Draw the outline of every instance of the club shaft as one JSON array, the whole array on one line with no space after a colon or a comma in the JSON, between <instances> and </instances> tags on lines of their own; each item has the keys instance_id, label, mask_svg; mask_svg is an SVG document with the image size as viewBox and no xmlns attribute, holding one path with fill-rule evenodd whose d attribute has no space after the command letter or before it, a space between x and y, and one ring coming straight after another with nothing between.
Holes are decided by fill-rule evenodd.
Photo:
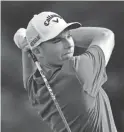
<instances>
[{"instance_id":1,"label":"club shaft","mask_svg":"<svg viewBox=\"0 0 124 132\"><path fill-rule=\"evenodd\" d=\"M36 56L33 54L31 50L29 50L29 53L31 56L38 69L40 73L40 75L41 75L48 90L52 99L53 100L56 107L59 113L66 128L68 132L71 132L71 130L69 126L63 113L56 98L47 80L41 67L38 61L37 60Z\"/></svg>"}]
</instances>

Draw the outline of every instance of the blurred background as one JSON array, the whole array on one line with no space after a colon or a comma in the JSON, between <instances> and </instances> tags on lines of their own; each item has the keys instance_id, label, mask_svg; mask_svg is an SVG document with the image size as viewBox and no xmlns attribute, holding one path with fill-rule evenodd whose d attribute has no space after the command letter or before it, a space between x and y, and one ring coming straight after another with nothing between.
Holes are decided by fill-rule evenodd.
<instances>
[{"instance_id":1,"label":"blurred background","mask_svg":"<svg viewBox=\"0 0 124 132\"><path fill-rule=\"evenodd\" d=\"M51 11L55 12L59 14L68 22L77 21L81 22L85 26L96 26L105 27L111 29L115 34L116 44L109 63L107 67L108 80L104 86L104 88L108 95L109 96L115 121L118 131L119 132L124 132L124 3L123 1L117 2L119 1L101 1L97 2L93 1L86 2L86 1L75 2L75 1L71 2L63 1L64 2L54 1L50 2L36 1L2 1L1 4L1 114L2 132L35 132L33 131L40 132L51 132L48 126L42 122L42 120L38 117L37 113L33 110L31 105L28 101L28 97L27 93L23 87L22 78L22 71L21 52L15 45L13 41L13 36L16 31L21 27L26 28L27 24L34 14L44 11ZM77 47L75 53L78 54L83 51Z\"/></svg>"}]
</instances>

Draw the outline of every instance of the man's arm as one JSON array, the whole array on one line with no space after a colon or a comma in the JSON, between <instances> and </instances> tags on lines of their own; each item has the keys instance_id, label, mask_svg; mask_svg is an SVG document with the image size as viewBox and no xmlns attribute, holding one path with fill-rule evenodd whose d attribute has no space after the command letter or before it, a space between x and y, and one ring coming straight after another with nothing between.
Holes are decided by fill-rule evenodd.
<instances>
[{"instance_id":1,"label":"man's arm","mask_svg":"<svg viewBox=\"0 0 124 132\"><path fill-rule=\"evenodd\" d=\"M114 45L114 33L110 30L106 28L94 27L82 27L80 28L71 30L71 33L73 38L75 42L75 45L79 47L86 48L88 48L90 44L91 45L96 45L98 46L102 49L105 56L105 60L106 64L107 65L111 55Z\"/></svg>"},{"instance_id":2,"label":"man's arm","mask_svg":"<svg viewBox=\"0 0 124 132\"><path fill-rule=\"evenodd\" d=\"M26 86L27 80L34 71L36 68L35 64L34 63L31 58L30 56L29 58L28 52L27 52L30 48L27 42L26 37L26 29L24 28L19 28L14 35L13 39L17 47L21 49L22 51L22 68L23 80L24 88L26 88Z\"/></svg>"},{"instance_id":3,"label":"man's arm","mask_svg":"<svg viewBox=\"0 0 124 132\"><path fill-rule=\"evenodd\" d=\"M30 57L28 56L28 52L22 51L22 64L23 76L23 80L24 88L26 88L26 86L27 80L30 76L36 69L36 67L34 63Z\"/></svg>"}]
</instances>

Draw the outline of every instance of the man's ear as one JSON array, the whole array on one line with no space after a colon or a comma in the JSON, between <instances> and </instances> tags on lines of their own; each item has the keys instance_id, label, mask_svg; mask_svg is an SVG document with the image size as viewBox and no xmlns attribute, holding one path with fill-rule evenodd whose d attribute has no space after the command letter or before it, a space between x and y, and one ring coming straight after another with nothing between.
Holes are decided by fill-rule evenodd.
<instances>
[{"instance_id":1,"label":"man's ear","mask_svg":"<svg viewBox=\"0 0 124 132\"><path fill-rule=\"evenodd\" d=\"M42 49L41 49L38 47L37 47L31 51L37 56L42 57L43 57Z\"/></svg>"}]
</instances>

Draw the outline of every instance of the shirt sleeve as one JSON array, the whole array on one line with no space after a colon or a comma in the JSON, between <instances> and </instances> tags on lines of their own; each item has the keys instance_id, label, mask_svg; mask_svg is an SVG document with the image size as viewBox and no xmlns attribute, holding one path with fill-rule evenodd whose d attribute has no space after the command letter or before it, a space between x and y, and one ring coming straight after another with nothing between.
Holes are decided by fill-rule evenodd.
<instances>
[{"instance_id":1,"label":"shirt sleeve","mask_svg":"<svg viewBox=\"0 0 124 132\"><path fill-rule=\"evenodd\" d=\"M105 58L104 54L102 50L99 46L93 45L95 46L90 46L85 52L85 53L79 56L78 55L75 62L75 66L77 74L77 75L82 85L84 91L91 95L91 96L95 97L97 94L102 85L107 81L107 77L105 69Z\"/></svg>"}]
</instances>

